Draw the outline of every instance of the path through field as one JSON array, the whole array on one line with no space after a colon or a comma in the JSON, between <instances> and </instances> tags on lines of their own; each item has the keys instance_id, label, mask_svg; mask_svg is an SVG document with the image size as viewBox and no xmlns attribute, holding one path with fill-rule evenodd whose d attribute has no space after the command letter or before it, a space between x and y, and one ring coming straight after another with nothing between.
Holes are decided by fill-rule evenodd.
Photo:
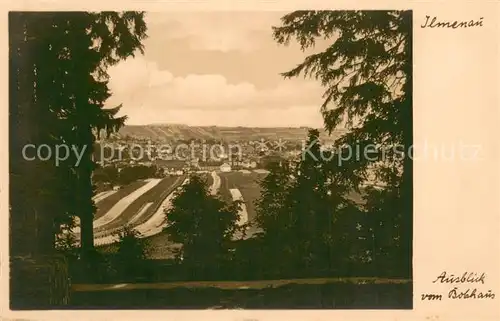
<instances>
[{"instance_id":1,"label":"path through field","mask_svg":"<svg viewBox=\"0 0 500 321\"><path fill-rule=\"evenodd\" d=\"M243 203L242 202L238 215L239 213L239 219L237 223L240 227L241 226L248 222L248 214L244 200L242 195L239 189L235 188L229 190L232 196L234 202L235 201L242 201Z\"/></svg>"},{"instance_id":2,"label":"path through field","mask_svg":"<svg viewBox=\"0 0 500 321\"><path fill-rule=\"evenodd\" d=\"M219 175L214 171L212 171L211 174L212 180L213 180L210 190L211 195L215 195L218 193L221 186L221 179Z\"/></svg>"}]
</instances>

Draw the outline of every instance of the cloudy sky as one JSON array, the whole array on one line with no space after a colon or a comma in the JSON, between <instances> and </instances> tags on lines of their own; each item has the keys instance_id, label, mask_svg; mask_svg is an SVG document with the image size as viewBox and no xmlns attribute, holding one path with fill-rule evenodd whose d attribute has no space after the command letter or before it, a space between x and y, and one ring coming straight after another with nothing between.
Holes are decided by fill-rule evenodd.
<instances>
[{"instance_id":1,"label":"cloudy sky","mask_svg":"<svg viewBox=\"0 0 500 321\"><path fill-rule=\"evenodd\" d=\"M148 38L145 42L145 55L124 61L109 70L112 95L106 105L111 107L123 102L122 114L129 115L128 124L179 123L191 125L246 126L303 126L322 127L322 121L319 108L322 101L322 89L317 81L300 78L284 80L279 74L294 67L310 52L303 53L295 43L287 47L279 45L272 38L271 26L278 25L282 12L209 12L187 13L181 12L159 13L149 13L146 18L148 29Z\"/></svg>"}]
</instances>

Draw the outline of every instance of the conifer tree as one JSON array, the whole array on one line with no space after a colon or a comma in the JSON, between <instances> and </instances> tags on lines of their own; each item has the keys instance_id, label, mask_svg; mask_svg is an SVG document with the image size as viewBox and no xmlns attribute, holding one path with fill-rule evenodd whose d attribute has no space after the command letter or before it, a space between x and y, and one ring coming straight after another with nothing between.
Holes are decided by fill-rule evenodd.
<instances>
[{"instance_id":1,"label":"conifer tree","mask_svg":"<svg viewBox=\"0 0 500 321\"><path fill-rule=\"evenodd\" d=\"M72 186L74 189L70 198L72 205L72 214L80 217L81 227L81 247L90 251L93 247L93 229L92 224L95 207L92 201L93 189L91 178L95 165L91 158L95 139L93 130L105 129L108 134L119 129L127 118L116 116L121 106L109 109L103 109L106 100L110 95L107 85L107 77L106 68L142 50L141 40L145 38L146 26L141 12L103 12L99 13L77 12L65 12L63 13L44 13L34 14L31 18L36 24L33 30L35 39L42 39L37 50L40 62L36 64L36 74L38 78L40 103L48 107L54 119L49 123L57 129L56 137L62 142L83 152L82 161L75 167L76 160L72 157L66 162L74 174Z\"/></svg>"},{"instance_id":2,"label":"conifer tree","mask_svg":"<svg viewBox=\"0 0 500 321\"><path fill-rule=\"evenodd\" d=\"M234 234L238 231L238 211L240 206L238 202L227 204L222 200L210 194L206 181L197 175L189 177L189 182L176 191L171 207L165 211L169 224L164 228L171 241L182 245L177 254L178 258L182 258L183 265L195 275L205 274L207 276L217 274L221 264L227 260L232 243Z\"/></svg>"},{"instance_id":3,"label":"conifer tree","mask_svg":"<svg viewBox=\"0 0 500 321\"><path fill-rule=\"evenodd\" d=\"M321 110L327 130L332 131L343 124L350 130L336 141L337 147L349 147L363 151L371 149L370 157L351 157L343 162L343 169L336 172L344 174L336 180L345 182L351 189L359 190L360 185L371 173L390 190L394 201L381 203L391 206L384 211L390 216L383 219L393 226L395 236L392 240L392 256L397 257L403 275L411 277L412 239L412 175L413 169L412 161L403 150L407 151L413 142L412 109L412 17L410 11L297 11L283 16L281 25L274 28L274 37L278 43L287 45L294 38L304 50L313 47L319 40L331 43L326 50L308 56L294 68L282 75L287 78L303 75L319 80L325 88L323 104ZM376 198L368 198L367 208L374 208L377 204L371 204Z\"/></svg>"},{"instance_id":4,"label":"conifer tree","mask_svg":"<svg viewBox=\"0 0 500 321\"><path fill-rule=\"evenodd\" d=\"M71 222L74 216L80 217L82 234L82 246L90 251L93 247L93 235L92 222L95 209L92 199L93 191L91 176L94 166L91 155L94 139L92 128L104 128L109 132L119 129L125 119L117 116L119 109L103 109L105 100L109 97L106 68L143 50L141 42L145 37L146 29L143 12L103 12L99 13L81 12L10 12L9 17L10 38L9 36L10 130L9 155L11 182L10 198L11 256L30 256L51 255L55 253L55 235L60 232L60 227ZM52 148L52 156L49 160L28 159L22 154L28 144L39 146L44 143ZM73 152L65 161L55 164L54 150L56 145L74 146L78 151L84 150L83 160L77 165Z\"/></svg>"},{"instance_id":5,"label":"conifer tree","mask_svg":"<svg viewBox=\"0 0 500 321\"><path fill-rule=\"evenodd\" d=\"M347 197L347 188L337 178L341 176L326 166L334 157L339 157L339 153L323 151L320 143L318 130L313 129L309 132L300 161L290 167L285 163L277 163L270 167L270 173L261 183L262 190L261 197L257 203L257 222L263 233L262 238L270 266L277 270L289 267L286 271L294 276L313 276L323 273L345 271L350 259L364 249L354 229L363 218L362 213Z\"/></svg>"},{"instance_id":6,"label":"conifer tree","mask_svg":"<svg viewBox=\"0 0 500 321\"><path fill-rule=\"evenodd\" d=\"M122 278L128 279L136 277L140 275L144 272L148 248L147 240L141 239L141 234L129 226L124 226L118 233L118 250L116 256L116 260L118 271L121 274Z\"/></svg>"},{"instance_id":7,"label":"conifer tree","mask_svg":"<svg viewBox=\"0 0 500 321\"><path fill-rule=\"evenodd\" d=\"M292 261L295 241L293 226L293 216L291 215L290 190L296 178L293 163L275 161L268 164L269 173L260 183L261 193L255 204L256 212L255 224L261 232L257 234L263 245L259 250L265 259L267 272L272 275L277 275L289 272Z\"/></svg>"}]
</instances>

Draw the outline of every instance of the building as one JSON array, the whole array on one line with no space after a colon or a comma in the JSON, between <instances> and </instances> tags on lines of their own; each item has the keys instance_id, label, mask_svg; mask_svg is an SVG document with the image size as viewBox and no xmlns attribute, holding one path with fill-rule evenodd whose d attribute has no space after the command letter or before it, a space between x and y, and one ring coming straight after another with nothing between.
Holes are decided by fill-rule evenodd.
<instances>
[{"instance_id":1,"label":"building","mask_svg":"<svg viewBox=\"0 0 500 321\"><path fill-rule=\"evenodd\" d=\"M223 172L230 172L231 170L231 166L227 163L225 163L220 166L220 171Z\"/></svg>"},{"instance_id":2,"label":"building","mask_svg":"<svg viewBox=\"0 0 500 321\"><path fill-rule=\"evenodd\" d=\"M222 162L218 161L199 161L198 165L199 170L206 171L210 171L219 170L221 165L223 164Z\"/></svg>"}]
</instances>

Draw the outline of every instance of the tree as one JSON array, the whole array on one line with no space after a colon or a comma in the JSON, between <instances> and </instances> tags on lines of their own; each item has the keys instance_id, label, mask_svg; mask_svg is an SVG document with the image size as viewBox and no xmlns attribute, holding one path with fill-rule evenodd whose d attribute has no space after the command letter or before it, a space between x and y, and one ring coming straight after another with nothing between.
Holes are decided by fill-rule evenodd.
<instances>
[{"instance_id":1,"label":"tree","mask_svg":"<svg viewBox=\"0 0 500 321\"><path fill-rule=\"evenodd\" d=\"M78 255L77 237L72 230L76 226L74 219L72 221L65 224L62 224L61 229L62 230L60 234L56 235L56 249L61 253L71 260L77 259Z\"/></svg>"},{"instance_id":2,"label":"tree","mask_svg":"<svg viewBox=\"0 0 500 321\"><path fill-rule=\"evenodd\" d=\"M91 198L93 193L90 177L94 166L92 159L92 147L95 139L92 133L93 128L104 128L109 133L118 129L125 122L125 117L116 117L120 106L110 109L103 109L105 100L110 96L107 86L107 78L106 67L134 54L136 49L142 50L141 40L145 37L146 28L143 19L143 13L127 12L121 14L114 12L93 13L81 12L66 12L62 13L36 13L22 14L26 42L32 43L33 60L31 73L34 91L33 107L37 106L38 121L42 123L37 127L46 131L47 135L38 138L46 144L58 143L76 147L85 152L82 162L75 168L75 158L70 156L61 168L72 173L75 188L79 192L73 192L74 197L70 198L72 206L77 212L72 214L80 217L82 225L82 246L91 248L93 244L92 224L94 208ZM62 213L69 211L61 209Z\"/></svg>"},{"instance_id":3,"label":"tree","mask_svg":"<svg viewBox=\"0 0 500 321\"><path fill-rule=\"evenodd\" d=\"M344 274L351 255L349 247L355 248L355 243L359 243L358 239L345 237L352 234L359 218L359 212L347 195L347 188L342 180L338 179L340 171L330 169L329 163L340 156L336 151L323 151L319 136L319 130L311 129L308 134L308 138L295 174L296 178L290 190L289 208L293 219L293 232L296 244L295 251L296 255L295 262L297 271L303 271L311 276L326 273Z\"/></svg>"},{"instance_id":4,"label":"tree","mask_svg":"<svg viewBox=\"0 0 500 321\"><path fill-rule=\"evenodd\" d=\"M264 252L267 272L272 275L282 275L288 272L293 254L294 245L296 240L292 228L292 217L290 214L290 191L295 178L293 169L288 162L277 162L268 163L269 174L260 182L261 193L259 198L256 202L256 215L255 222L258 228L262 231L259 236L263 243L259 250Z\"/></svg>"},{"instance_id":5,"label":"tree","mask_svg":"<svg viewBox=\"0 0 500 321\"><path fill-rule=\"evenodd\" d=\"M335 179L335 172L326 169L327 162L339 154L322 151L319 139L319 131L312 128L309 132L307 142L300 161L292 166L288 162L274 163L269 174L262 182L261 198L257 201L257 221L263 232L262 238L271 268L275 262L277 273L286 273L292 276L316 276L322 273L344 273L351 258L360 248L355 227L361 219L360 212L348 198L346 193L347 189L340 180Z\"/></svg>"},{"instance_id":6,"label":"tree","mask_svg":"<svg viewBox=\"0 0 500 321\"><path fill-rule=\"evenodd\" d=\"M150 166L140 165L135 166L129 166L123 167L119 173L118 182L123 185L129 184L140 179L143 179L157 177L158 173L158 168L156 165Z\"/></svg>"},{"instance_id":7,"label":"tree","mask_svg":"<svg viewBox=\"0 0 500 321\"><path fill-rule=\"evenodd\" d=\"M220 272L221 265L227 260L234 233L238 230L237 226L239 203L227 204L217 197L211 195L204 179L198 176L194 175L189 178L189 182L181 187L175 194L171 207L165 211L169 223L165 229L170 241L182 245L177 254L178 259L182 259L182 264L194 274L199 275L213 276Z\"/></svg>"},{"instance_id":8,"label":"tree","mask_svg":"<svg viewBox=\"0 0 500 321\"><path fill-rule=\"evenodd\" d=\"M72 62L69 72L71 81L66 81L74 100L69 119L69 123L73 126L71 142L85 151L81 164L77 168L78 181L77 188L77 207L81 223L81 247L87 251L93 249L93 217L95 210L95 206L92 200L93 190L91 179L92 172L95 167L92 157L92 147L95 141L93 129L100 133L101 129L105 129L108 135L117 130L124 124L126 117L116 117L121 106L110 109L104 109L104 103L110 95L107 85L107 67L136 54L136 50L143 52L142 40L146 37L146 28L142 12L104 12L100 13L68 13L64 20L66 41L63 48Z\"/></svg>"},{"instance_id":9,"label":"tree","mask_svg":"<svg viewBox=\"0 0 500 321\"><path fill-rule=\"evenodd\" d=\"M94 170L92 178L93 182L100 183L108 183L115 184L118 182L119 174L118 168L112 165L97 168Z\"/></svg>"},{"instance_id":10,"label":"tree","mask_svg":"<svg viewBox=\"0 0 500 321\"><path fill-rule=\"evenodd\" d=\"M118 245L118 250L116 256L116 262L122 277L127 279L134 278L144 272L146 256L147 256L147 245L146 241L140 238L141 234L132 228L132 227L126 226L118 233L119 240Z\"/></svg>"},{"instance_id":11,"label":"tree","mask_svg":"<svg viewBox=\"0 0 500 321\"><path fill-rule=\"evenodd\" d=\"M55 166L54 159L43 161L37 158L33 154L23 155L24 148L31 144L36 147L45 144L52 146L61 143L59 128L56 124L57 114L42 102L43 96L40 79L40 74L37 69L40 64L40 57L37 50L44 45L44 40L37 37L40 25L33 13L9 12L9 132L10 216L9 223L10 227L11 293L11 308L42 306L54 304L67 304L69 296L67 268L64 256L56 256L55 236L62 225L71 221L68 214L72 199L70 193L74 178L69 167L64 164L59 167ZM54 96L60 94L59 88L53 88L52 92Z\"/></svg>"},{"instance_id":12,"label":"tree","mask_svg":"<svg viewBox=\"0 0 500 321\"><path fill-rule=\"evenodd\" d=\"M104 103L110 94L107 87L107 67L142 50L141 40L145 37L146 27L141 12L107 12L97 13L79 12L33 13L9 13L10 39L9 73L10 93L10 173L13 184L10 191L11 215L10 219L11 235L11 253L13 257L55 255L55 235L59 234L63 226L77 216L81 218L82 247L93 249L93 215L95 208L92 200L93 190L91 176L94 166L91 155L94 139L92 128L104 128L109 133L117 129L126 118L116 116L120 108L104 109ZM76 166L76 160L73 154L57 166L53 157L46 161L25 159L22 149L29 144L54 146L59 145L74 146L85 153L82 162Z\"/></svg>"},{"instance_id":13,"label":"tree","mask_svg":"<svg viewBox=\"0 0 500 321\"><path fill-rule=\"evenodd\" d=\"M281 25L273 28L275 41L287 45L291 39L297 40L303 50L313 47L319 39L332 42L326 50L310 55L290 71L283 73L285 79L302 75L319 80L325 88L324 101L321 110L326 128L330 133L341 125L350 130L336 141L336 146L346 148L359 146L361 151L374 149L369 158L352 157L344 162L343 179L352 189L359 190L359 185L372 171L378 181L385 183L396 196L386 221L392 223L397 235L393 240L392 255L398 257L402 275L412 276L412 210L413 206L412 193L412 160L402 150L407 151L413 142L412 112L412 17L410 11L298 11L282 16ZM368 209L377 205L368 203Z\"/></svg>"},{"instance_id":14,"label":"tree","mask_svg":"<svg viewBox=\"0 0 500 321\"><path fill-rule=\"evenodd\" d=\"M261 158L259 162L260 167L261 167L264 169L268 169L276 164L282 163L286 162L286 159L280 155L266 155Z\"/></svg>"},{"instance_id":15,"label":"tree","mask_svg":"<svg viewBox=\"0 0 500 321\"><path fill-rule=\"evenodd\" d=\"M263 234L267 237L271 237L278 236L289 224L288 220L284 206L287 202L289 198L289 192L294 178L293 174L293 170L289 164L285 162L273 162L268 165L269 174L260 182L261 192L260 197L256 203L256 222L259 227L263 229Z\"/></svg>"},{"instance_id":16,"label":"tree","mask_svg":"<svg viewBox=\"0 0 500 321\"><path fill-rule=\"evenodd\" d=\"M324 260L327 256L328 252L324 252L325 244L324 239L327 233L331 232L331 228L334 212L334 208L330 200L326 183L327 181L326 173L323 169L324 160L321 151L321 145L319 139L319 130L311 129L308 134L308 139L296 172L297 177L293 185L290 193L291 207L291 212L294 222L294 231L297 239L295 252L297 256L296 267L298 271L312 272L321 268L320 260Z\"/></svg>"}]
</instances>

